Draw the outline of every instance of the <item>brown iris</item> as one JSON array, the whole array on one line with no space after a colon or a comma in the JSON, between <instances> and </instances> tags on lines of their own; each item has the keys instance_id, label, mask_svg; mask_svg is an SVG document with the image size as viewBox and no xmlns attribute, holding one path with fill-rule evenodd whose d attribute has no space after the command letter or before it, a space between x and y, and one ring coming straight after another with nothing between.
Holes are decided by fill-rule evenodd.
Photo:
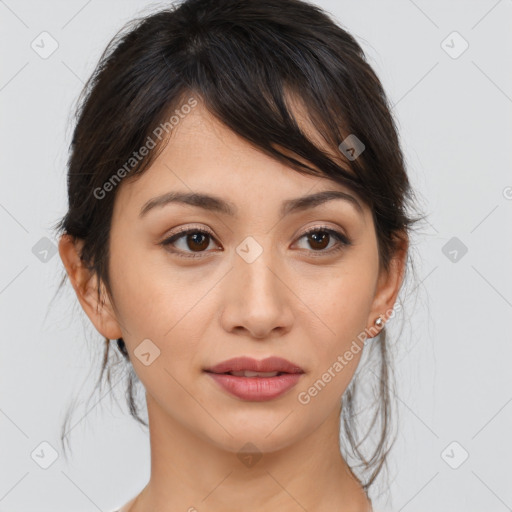
<instances>
[{"instance_id":1,"label":"brown iris","mask_svg":"<svg viewBox=\"0 0 512 512\"><path fill-rule=\"evenodd\" d=\"M308 234L308 240L310 243L312 248L320 250L324 249L328 245L330 234L325 231L316 231L316 232ZM314 244L320 244L318 246ZM327 241L327 243L323 242ZM313 243L310 242L313 241Z\"/></svg>"},{"instance_id":2,"label":"brown iris","mask_svg":"<svg viewBox=\"0 0 512 512\"><path fill-rule=\"evenodd\" d=\"M207 249L209 242L209 235L202 233L193 233L186 236L187 246L190 250L196 249L200 251ZM194 241L190 244L190 239Z\"/></svg>"}]
</instances>

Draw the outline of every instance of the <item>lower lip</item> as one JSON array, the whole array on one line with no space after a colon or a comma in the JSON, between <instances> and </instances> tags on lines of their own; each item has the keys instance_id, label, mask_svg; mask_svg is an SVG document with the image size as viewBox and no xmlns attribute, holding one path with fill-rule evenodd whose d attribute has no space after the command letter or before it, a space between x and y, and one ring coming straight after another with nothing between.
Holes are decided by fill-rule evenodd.
<instances>
[{"instance_id":1,"label":"lower lip","mask_svg":"<svg viewBox=\"0 0 512 512\"><path fill-rule=\"evenodd\" d=\"M279 397L297 384L302 374L284 374L274 377L240 377L228 374L218 374L210 372L205 372L210 376L225 390L231 394L243 400L258 401L267 401Z\"/></svg>"}]
</instances>

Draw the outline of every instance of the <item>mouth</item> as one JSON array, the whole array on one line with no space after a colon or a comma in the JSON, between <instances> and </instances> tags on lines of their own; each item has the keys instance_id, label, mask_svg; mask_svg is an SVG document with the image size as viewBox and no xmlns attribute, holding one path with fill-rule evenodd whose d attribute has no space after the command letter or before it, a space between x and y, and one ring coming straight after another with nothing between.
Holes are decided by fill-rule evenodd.
<instances>
[{"instance_id":1,"label":"mouth","mask_svg":"<svg viewBox=\"0 0 512 512\"><path fill-rule=\"evenodd\" d=\"M242 357L229 360L204 370L221 388L230 395L246 401L264 401L276 398L284 394L297 384L304 372L299 366L281 358L271 357L260 361L250 358Z\"/></svg>"}]
</instances>

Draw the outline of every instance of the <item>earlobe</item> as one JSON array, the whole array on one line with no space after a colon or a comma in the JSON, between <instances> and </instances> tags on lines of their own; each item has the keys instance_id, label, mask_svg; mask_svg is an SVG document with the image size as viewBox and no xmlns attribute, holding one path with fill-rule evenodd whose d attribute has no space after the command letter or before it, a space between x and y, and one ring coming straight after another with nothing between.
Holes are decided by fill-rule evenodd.
<instances>
[{"instance_id":1,"label":"earlobe","mask_svg":"<svg viewBox=\"0 0 512 512\"><path fill-rule=\"evenodd\" d=\"M103 286L101 290L101 303L98 299L98 292L97 279L84 264L80 257L83 241L79 239L74 239L69 235L65 234L60 237L58 249L60 256L78 299L83 309L99 333L103 336L109 339L116 339L122 337L122 333L114 313L107 292Z\"/></svg>"}]
</instances>

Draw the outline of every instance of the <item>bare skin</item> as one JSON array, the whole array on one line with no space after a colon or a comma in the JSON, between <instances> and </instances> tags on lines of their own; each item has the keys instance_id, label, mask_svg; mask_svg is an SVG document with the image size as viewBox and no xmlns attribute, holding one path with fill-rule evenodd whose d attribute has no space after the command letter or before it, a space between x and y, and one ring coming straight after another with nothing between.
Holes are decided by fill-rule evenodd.
<instances>
[{"instance_id":1,"label":"bare skin","mask_svg":"<svg viewBox=\"0 0 512 512\"><path fill-rule=\"evenodd\" d=\"M119 184L112 221L110 264L112 295L98 305L95 283L77 256L80 243L74 244L67 235L61 238L58 249L81 305L99 333L110 339L124 338L134 369L146 389L151 450L151 478L143 491L124 506L121 512L157 512L194 511L223 512L277 510L284 512L368 512L371 503L339 452L341 397L356 369L363 351L359 351L308 404L299 403L298 394L308 390L365 329L375 328L374 319L393 308L403 279L407 241L396 255L389 272L379 272L377 239L370 209L360 200L361 212L349 201L337 199L281 217L279 212L283 201L327 190L353 192L324 178L303 175L260 152L217 121L199 104L173 131L167 147L140 180ZM235 356L244 355L260 360L275 354L299 365L305 372L296 386L278 398L264 402L246 401L226 393L203 369ZM207 193L231 202L238 209L238 217L177 203L154 208L141 218L138 213L148 200L170 191ZM346 235L353 244L334 251L339 242L332 236L322 245L304 234L306 228L329 228ZM235 251L249 235L261 246L262 253L250 264ZM159 348L160 354L148 367L133 353L145 338ZM158 245L179 228L201 228L213 234L201 240L186 234L169 246ZM243 464L238 455L242 446L250 441L262 456L254 465Z\"/></svg>"}]
</instances>

